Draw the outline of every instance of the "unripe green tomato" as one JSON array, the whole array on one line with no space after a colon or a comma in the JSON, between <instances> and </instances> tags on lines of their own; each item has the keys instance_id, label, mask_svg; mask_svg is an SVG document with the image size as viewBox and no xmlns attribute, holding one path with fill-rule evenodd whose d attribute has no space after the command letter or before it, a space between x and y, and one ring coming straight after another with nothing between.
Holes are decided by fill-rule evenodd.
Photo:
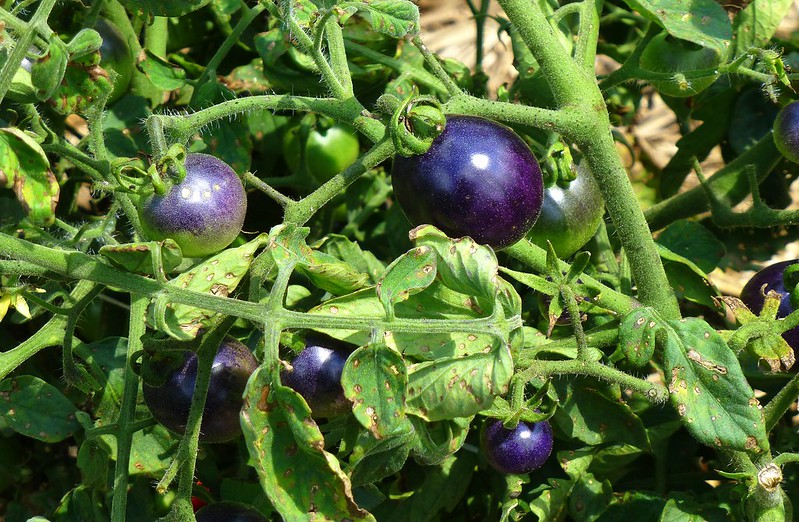
<instances>
[{"instance_id":1,"label":"unripe green tomato","mask_svg":"<svg viewBox=\"0 0 799 522\"><path fill-rule=\"evenodd\" d=\"M309 128L307 136L303 144L302 125L289 129L284 136L283 149L285 159L289 167L293 172L297 172L303 167L302 162L304 161L309 174L319 183L324 183L348 167L358 159L360 150L359 142L354 130L348 126L335 124L326 129Z\"/></svg>"},{"instance_id":2,"label":"unripe green tomato","mask_svg":"<svg viewBox=\"0 0 799 522\"><path fill-rule=\"evenodd\" d=\"M666 73L675 75L673 79L654 80L650 83L662 94L674 97L688 97L696 95L714 83L719 76L718 72L705 77L679 80L676 75L707 69L713 69L721 63L721 58L716 50L674 37L664 31L653 38L642 53L639 64L642 70L658 73Z\"/></svg>"},{"instance_id":3,"label":"unripe green tomato","mask_svg":"<svg viewBox=\"0 0 799 522\"><path fill-rule=\"evenodd\" d=\"M543 203L539 217L527 236L531 242L545 249L549 240L559 258L567 258L576 252L594 236L605 213L604 203L599 186L585 164L581 162L577 167L578 177L569 183L567 187L562 187L557 184L545 189Z\"/></svg>"},{"instance_id":4,"label":"unripe green tomato","mask_svg":"<svg viewBox=\"0 0 799 522\"><path fill-rule=\"evenodd\" d=\"M117 73L112 92L109 98L108 103L115 101L126 92L133 75L133 61L130 55L129 45L118 28L110 22L104 19L98 19L94 29L99 33L103 40L100 50L101 59L100 66L107 71L113 71Z\"/></svg>"}]
</instances>

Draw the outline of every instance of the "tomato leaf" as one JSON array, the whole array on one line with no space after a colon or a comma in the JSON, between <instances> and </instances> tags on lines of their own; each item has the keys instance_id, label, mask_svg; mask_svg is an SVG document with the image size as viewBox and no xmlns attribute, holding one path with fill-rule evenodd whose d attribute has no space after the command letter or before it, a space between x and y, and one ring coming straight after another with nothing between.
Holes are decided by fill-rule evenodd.
<instances>
[{"instance_id":1,"label":"tomato leaf","mask_svg":"<svg viewBox=\"0 0 799 522\"><path fill-rule=\"evenodd\" d=\"M99 253L104 256L114 265L128 271L149 275L153 275L154 262L153 257L159 255L157 262L163 269L163 276L177 268L183 260L182 254L177 244L171 239L166 239L161 242L154 242L132 243L117 245L105 245L99 249Z\"/></svg>"},{"instance_id":2,"label":"tomato leaf","mask_svg":"<svg viewBox=\"0 0 799 522\"><path fill-rule=\"evenodd\" d=\"M495 396L506 394L513 371L513 362L508 345L498 339L487 353L477 353L463 357L440 358L433 361L414 364L409 367L408 397L406 403L407 413L411 413L428 421L434 421L470 416L490 407Z\"/></svg>"},{"instance_id":3,"label":"tomato leaf","mask_svg":"<svg viewBox=\"0 0 799 522\"><path fill-rule=\"evenodd\" d=\"M656 345L656 335L658 328L658 323L653 318L654 313L653 309L647 307L633 309L623 318L619 327L619 344L622 352L630 363L636 367L641 367L648 363L653 357Z\"/></svg>"},{"instance_id":4,"label":"tomato leaf","mask_svg":"<svg viewBox=\"0 0 799 522\"><path fill-rule=\"evenodd\" d=\"M341 377L341 381L346 397L353 402L353 413L360 423L371 432L375 438L380 439L399 431L409 431L408 420L405 415L405 402L408 377L404 360L398 352L382 344L371 344L355 350L348 358Z\"/></svg>"},{"instance_id":5,"label":"tomato leaf","mask_svg":"<svg viewBox=\"0 0 799 522\"><path fill-rule=\"evenodd\" d=\"M80 425L76 419L76 406L56 388L38 377L26 375L0 380L0 414L11 428L22 435L45 442L52 443L64 440L80 430Z\"/></svg>"},{"instance_id":6,"label":"tomato leaf","mask_svg":"<svg viewBox=\"0 0 799 522\"><path fill-rule=\"evenodd\" d=\"M353 470L351 476L353 486L357 486L374 483L401 470L405 463L416 438L416 434L413 425L409 422L398 425L397 430L386 437L377 439L368 432L361 432L350 455L349 460Z\"/></svg>"},{"instance_id":7,"label":"tomato leaf","mask_svg":"<svg viewBox=\"0 0 799 522\"><path fill-rule=\"evenodd\" d=\"M657 243L665 247L671 252L691 261L704 273L709 273L715 269L726 254L726 247L705 227L696 221L678 220L671 224L661 232L657 239Z\"/></svg>"},{"instance_id":8,"label":"tomato leaf","mask_svg":"<svg viewBox=\"0 0 799 522\"><path fill-rule=\"evenodd\" d=\"M409 0L372 0L368 2L343 2L337 7L349 13L357 11L367 20L376 32L396 38L401 38L407 35L415 35L420 31L419 18L419 8Z\"/></svg>"},{"instance_id":9,"label":"tomato leaf","mask_svg":"<svg viewBox=\"0 0 799 522\"><path fill-rule=\"evenodd\" d=\"M430 246L419 246L402 255L388 266L384 275L376 286L376 292L389 317L394 317L394 303L406 300L412 295L420 292L431 285L437 275L436 266L437 254Z\"/></svg>"},{"instance_id":10,"label":"tomato leaf","mask_svg":"<svg viewBox=\"0 0 799 522\"><path fill-rule=\"evenodd\" d=\"M14 127L0 128L0 187L12 189L32 224L36 226L50 226L55 220L55 210L60 196L60 188L55 176L51 170L47 157L41 146L23 131Z\"/></svg>"},{"instance_id":11,"label":"tomato leaf","mask_svg":"<svg viewBox=\"0 0 799 522\"><path fill-rule=\"evenodd\" d=\"M307 520L312 514L319 520L336 520L347 519L355 521L374 520L372 515L358 507L353 498L350 481L341 469L338 460L324 449L324 437L310 415L310 410L301 396L290 388L273 385L268 367L261 367L249 380L245 397L245 403L241 413L242 425L251 459L258 474L260 483L273 505L285 520Z\"/></svg>"},{"instance_id":12,"label":"tomato leaf","mask_svg":"<svg viewBox=\"0 0 799 522\"><path fill-rule=\"evenodd\" d=\"M146 13L151 16L178 17L198 10L210 2L210 0L121 0L121 4L134 13Z\"/></svg>"},{"instance_id":13,"label":"tomato leaf","mask_svg":"<svg viewBox=\"0 0 799 522\"><path fill-rule=\"evenodd\" d=\"M426 422L418 417L412 416L410 418L416 433L415 444L412 451L415 460L421 464L427 466L440 464L461 448L465 442L468 435L472 417L463 417L433 422Z\"/></svg>"},{"instance_id":14,"label":"tomato leaf","mask_svg":"<svg viewBox=\"0 0 799 522\"><path fill-rule=\"evenodd\" d=\"M737 13L733 21L734 42L735 56L739 56L752 47L760 47L766 45L776 31L780 23L789 11L793 3L793 0L754 0L744 9Z\"/></svg>"},{"instance_id":15,"label":"tomato leaf","mask_svg":"<svg viewBox=\"0 0 799 522\"><path fill-rule=\"evenodd\" d=\"M688 5L682 0L625 0L625 3L647 18L664 28L673 36L713 49L720 55L725 55L732 39L732 29L731 24L723 8L713 0L692 0Z\"/></svg>"}]
</instances>

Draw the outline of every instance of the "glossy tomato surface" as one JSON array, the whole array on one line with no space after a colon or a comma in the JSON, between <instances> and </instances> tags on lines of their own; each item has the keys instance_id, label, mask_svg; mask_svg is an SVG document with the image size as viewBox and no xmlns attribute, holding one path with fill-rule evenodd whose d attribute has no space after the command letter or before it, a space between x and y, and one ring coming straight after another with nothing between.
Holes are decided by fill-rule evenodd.
<instances>
[{"instance_id":1,"label":"glossy tomato surface","mask_svg":"<svg viewBox=\"0 0 799 522\"><path fill-rule=\"evenodd\" d=\"M445 130L435 138L427 153L410 157L395 156L392 172L392 180L395 196L404 213L414 225L432 224L452 237L470 236L476 241L497 248L507 247L525 236L535 222L543 201L543 180L539 165L526 143L508 127L482 118L455 115L448 116Z\"/></svg>"},{"instance_id":2,"label":"glossy tomato surface","mask_svg":"<svg viewBox=\"0 0 799 522\"><path fill-rule=\"evenodd\" d=\"M250 350L243 344L231 338L226 338L218 349L213 362L208 392L201 425L200 441L214 443L228 441L238 436L241 432L239 413L243 404L242 396L248 379L258 366L257 361ZM198 359L194 352L186 352L181 365L166 376L166 380L160 386L143 385L143 393L145 401L154 418L169 430L182 435L185 431L197 375Z\"/></svg>"},{"instance_id":3,"label":"glossy tomato surface","mask_svg":"<svg viewBox=\"0 0 799 522\"><path fill-rule=\"evenodd\" d=\"M513 429L506 429L501 421L497 419L489 419L483 425L480 435L481 448L487 460L494 468L503 473L514 474L528 473L542 467L552 452L554 442L552 429L548 421L529 423L522 421Z\"/></svg>"},{"instance_id":4,"label":"glossy tomato surface","mask_svg":"<svg viewBox=\"0 0 799 522\"><path fill-rule=\"evenodd\" d=\"M283 384L292 388L305 398L315 417L331 417L348 412L351 408L351 403L346 399L341 383L341 377L348 354L328 342L323 343L315 342L308 344L291 362L291 368L282 372L281 379Z\"/></svg>"},{"instance_id":5,"label":"glossy tomato surface","mask_svg":"<svg viewBox=\"0 0 799 522\"><path fill-rule=\"evenodd\" d=\"M308 173L319 183L323 183L344 170L358 159L360 148L356 132L353 128L339 124L334 124L330 127L309 129L307 136L303 138L300 125L290 129L284 134L283 150L286 161L292 171L297 172L304 166L308 169Z\"/></svg>"},{"instance_id":6,"label":"glossy tomato surface","mask_svg":"<svg viewBox=\"0 0 799 522\"><path fill-rule=\"evenodd\" d=\"M643 70L661 73L685 74L689 72L715 68L721 63L721 58L715 50L684 40L672 36L665 32L661 32L652 39L644 50L640 58L640 65ZM714 83L718 76L718 72L705 76L688 79L685 83L670 79L666 79L651 81L656 89L662 94L674 97L687 97L696 95Z\"/></svg>"},{"instance_id":7,"label":"glossy tomato surface","mask_svg":"<svg viewBox=\"0 0 799 522\"><path fill-rule=\"evenodd\" d=\"M794 307L791 302L789 292L786 288L783 276L785 270L788 266L797 263L799 259L794 259L773 264L759 271L746 283L741 292L741 299L750 309L753 313L758 314L762 311L765 300L765 294L770 291L775 291L780 295L781 301L776 318L784 318L794 311ZM795 352L799 346L799 326L783 333L783 337Z\"/></svg>"},{"instance_id":8,"label":"glossy tomato surface","mask_svg":"<svg viewBox=\"0 0 799 522\"><path fill-rule=\"evenodd\" d=\"M795 163L799 163L799 102L795 101L780 109L775 120L773 127L773 135L775 144L782 155L789 160Z\"/></svg>"},{"instance_id":9,"label":"glossy tomato surface","mask_svg":"<svg viewBox=\"0 0 799 522\"><path fill-rule=\"evenodd\" d=\"M529 240L542 248L547 249L547 239L551 242L558 257L565 258L575 253L593 237L604 215L604 204L599 185L582 162L578 168L577 178L564 187L556 184L545 190L541 211L535 224L527 235Z\"/></svg>"},{"instance_id":10,"label":"glossy tomato surface","mask_svg":"<svg viewBox=\"0 0 799 522\"><path fill-rule=\"evenodd\" d=\"M268 520L262 513L254 508L241 503L224 501L210 504L197 511L195 515L196 522L267 522Z\"/></svg>"},{"instance_id":11,"label":"glossy tomato surface","mask_svg":"<svg viewBox=\"0 0 799 522\"><path fill-rule=\"evenodd\" d=\"M202 257L218 252L229 245L237 236L241 230L247 207L246 193L238 176L228 165L211 155L190 152L185 159L186 176L180 183L174 184L165 195L154 194L141 201L139 209L142 225L150 239L170 238L177 242L186 257Z\"/></svg>"}]
</instances>

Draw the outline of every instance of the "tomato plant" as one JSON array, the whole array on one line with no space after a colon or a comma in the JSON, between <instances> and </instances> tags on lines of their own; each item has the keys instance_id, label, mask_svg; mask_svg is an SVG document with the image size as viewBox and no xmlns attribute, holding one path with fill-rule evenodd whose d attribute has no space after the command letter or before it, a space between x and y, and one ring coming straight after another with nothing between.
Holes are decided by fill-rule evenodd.
<instances>
[{"instance_id":1,"label":"tomato plant","mask_svg":"<svg viewBox=\"0 0 799 522\"><path fill-rule=\"evenodd\" d=\"M797 176L796 101L796 25L789 0L735 2L607 0L292 1L126 0L87 3L25 0L0 8L0 519L7 522L80 520L89 522L225 520L593 520L790 520L799 501L799 434L795 412L799 381L795 368L795 267L772 261L794 257L799 212L788 188ZM473 28L475 45L454 55L435 36ZM747 285L740 276L765 266Z\"/></svg>"}]
</instances>

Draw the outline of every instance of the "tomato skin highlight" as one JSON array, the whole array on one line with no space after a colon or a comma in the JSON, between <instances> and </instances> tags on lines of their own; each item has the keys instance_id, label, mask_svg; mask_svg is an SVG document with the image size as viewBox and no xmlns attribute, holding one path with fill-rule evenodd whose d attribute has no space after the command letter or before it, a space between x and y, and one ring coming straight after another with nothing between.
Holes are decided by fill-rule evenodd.
<instances>
[{"instance_id":1,"label":"tomato skin highlight","mask_svg":"<svg viewBox=\"0 0 799 522\"><path fill-rule=\"evenodd\" d=\"M799 163L799 102L795 101L781 108L774 122L773 129L774 142L777 148L783 156L792 162Z\"/></svg>"},{"instance_id":2,"label":"tomato skin highlight","mask_svg":"<svg viewBox=\"0 0 799 522\"><path fill-rule=\"evenodd\" d=\"M477 242L499 249L509 246L525 236L536 221L543 201L543 178L537 161L525 142L508 127L479 117L453 115L448 117L445 129L433 142L427 153L410 157L395 156L392 171L392 182L396 198L403 212L414 225L433 224L451 237L470 236Z\"/></svg>"},{"instance_id":3,"label":"tomato skin highlight","mask_svg":"<svg viewBox=\"0 0 799 522\"><path fill-rule=\"evenodd\" d=\"M764 294L770 291L775 291L780 295L781 299L777 315L778 320L784 318L794 311L794 307L790 299L790 294L784 283L783 274L786 268L794 264L799 263L799 259L795 259L772 264L754 274L744 286L741 292L741 299L753 313L759 314L762 310L765 300ZM781 334L785 340L794 350L795 355L799 344L799 326ZM799 368L795 363L791 370L796 372Z\"/></svg>"},{"instance_id":4,"label":"tomato skin highlight","mask_svg":"<svg viewBox=\"0 0 799 522\"><path fill-rule=\"evenodd\" d=\"M183 181L172 186L165 195L153 194L143 199L138 207L143 228L149 238L159 240L171 238L181 247L184 257L203 257L217 252L228 246L238 235L244 222L247 206L246 192L237 174L225 163L213 156L199 153L189 153L185 159L186 176Z\"/></svg>"},{"instance_id":5,"label":"tomato skin highlight","mask_svg":"<svg viewBox=\"0 0 799 522\"><path fill-rule=\"evenodd\" d=\"M543 421L536 423L519 422L515 428L510 430L505 428L502 421L497 419L488 419L483 425L480 435L480 442L482 451L491 466L502 473L513 474L524 474L538 469L542 467L551 454L554 443L552 428L548 421Z\"/></svg>"},{"instance_id":6,"label":"tomato skin highlight","mask_svg":"<svg viewBox=\"0 0 799 522\"><path fill-rule=\"evenodd\" d=\"M545 190L542 208L537 220L527 236L531 242L542 248L547 249L547 240L551 242L558 257L565 259L579 250L594 236L604 215L604 203L599 186L586 166L582 163L577 168L579 175L564 188L556 184Z\"/></svg>"},{"instance_id":7,"label":"tomato skin highlight","mask_svg":"<svg viewBox=\"0 0 799 522\"><path fill-rule=\"evenodd\" d=\"M232 440L241 434L239 415L243 402L242 396L249 376L257 369L258 363L251 351L243 344L231 338L225 338L217 351L212 366L208 392L203 414L199 438L200 442L217 443ZM184 435L195 386L199 362L196 353L186 351L181 365L167 376L166 381L158 387L143 383L143 395L147 406L155 419L169 430L180 435Z\"/></svg>"}]
</instances>

